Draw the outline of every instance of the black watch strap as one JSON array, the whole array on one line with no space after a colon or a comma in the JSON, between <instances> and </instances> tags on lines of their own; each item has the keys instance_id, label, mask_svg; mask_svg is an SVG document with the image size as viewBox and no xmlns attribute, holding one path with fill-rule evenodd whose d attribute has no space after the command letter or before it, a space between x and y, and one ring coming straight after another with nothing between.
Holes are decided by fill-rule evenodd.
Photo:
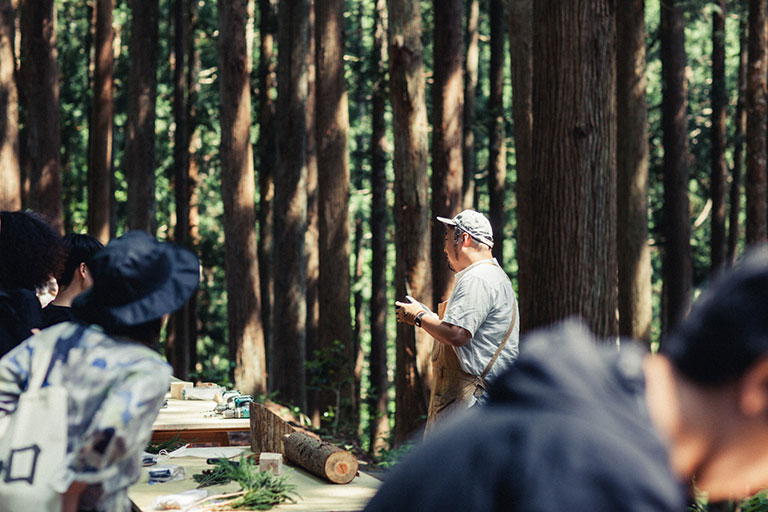
<instances>
[{"instance_id":1,"label":"black watch strap","mask_svg":"<svg viewBox=\"0 0 768 512\"><path fill-rule=\"evenodd\" d=\"M415 318L414 323L416 326L421 327L422 325L422 318L426 313L426 311L421 311L421 312L417 314Z\"/></svg>"}]
</instances>

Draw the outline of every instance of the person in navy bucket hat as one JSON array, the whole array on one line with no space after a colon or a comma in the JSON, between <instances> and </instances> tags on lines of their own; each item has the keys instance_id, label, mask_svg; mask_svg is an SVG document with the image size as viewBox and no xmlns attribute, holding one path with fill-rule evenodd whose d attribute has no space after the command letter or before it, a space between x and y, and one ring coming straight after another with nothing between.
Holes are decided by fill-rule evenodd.
<instances>
[{"instance_id":1,"label":"person in navy bucket hat","mask_svg":"<svg viewBox=\"0 0 768 512\"><path fill-rule=\"evenodd\" d=\"M200 273L198 259L192 252L171 243L159 241L144 232L132 231L114 240L87 261L94 285L74 300L72 308L76 321L56 324L27 339L0 360L0 467L9 468L13 458L10 449L33 444L46 462L23 469L23 482L43 482L32 496L25 486L0 485L0 509L14 511L40 510L126 512L132 510L127 491L140 477L142 451L150 439L153 425L170 385L172 367L152 348L159 338L165 316L183 306L197 287ZM31 432L31 436L5 439L2 426L25 421L23 405L44 389L59 396L66 393L64 410L46 411L48 435ZM61 505L43 508L30 505L31 498ZM25 429L8 430L16 433Z\"/></svg>"}]
</instances>

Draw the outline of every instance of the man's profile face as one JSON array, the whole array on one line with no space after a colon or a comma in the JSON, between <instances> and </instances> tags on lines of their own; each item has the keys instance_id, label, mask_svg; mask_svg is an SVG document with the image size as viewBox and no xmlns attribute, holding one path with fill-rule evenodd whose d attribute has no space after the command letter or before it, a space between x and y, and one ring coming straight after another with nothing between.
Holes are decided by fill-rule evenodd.
<instances>
[{"instance_id":1,"label":"man's profile face","mask_svg":"<svg viewBox=\"0 0 768 512\"><path fill-rule=\"evenodd\" d=\"M456 272L456 268L458 268L459 246L455 241L454 228L448 227L446 230L444 238L444 251L450 271ZM463 233L458 237L460 242L463 234Z\"/></svg>"}]
</instances>

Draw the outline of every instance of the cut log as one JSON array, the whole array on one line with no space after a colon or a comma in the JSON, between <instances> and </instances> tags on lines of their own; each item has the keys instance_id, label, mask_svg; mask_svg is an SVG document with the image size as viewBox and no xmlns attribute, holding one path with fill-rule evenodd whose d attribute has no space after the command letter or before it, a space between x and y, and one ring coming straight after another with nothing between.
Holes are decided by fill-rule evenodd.
<instances>
[{"instance_id":1,"label":"cut log","mask_svg":"<svg viewBox=\"0 0 768 512\"><path fill-rule=\"evenodd\" d=\"M255 453L265 452L280 453L284 453L283 446L283 436L294 432L294 428L277 415L261 404L250 402L250 411L251 450Z\"/></svg>"},{"instance_id":2,"label":"cut log","mask_svg":"<svg viewBox=\"0 0 768 512\"><path fill-rule=\"evenodd\" d=\"M358 463L354 455L331 444L314 438L302 432L294 432L283 437L284 454L287 460L299 465L314 474L328 480L333 483L342 484L349 483L357 475Z\"/></svg>"}]
</instances>

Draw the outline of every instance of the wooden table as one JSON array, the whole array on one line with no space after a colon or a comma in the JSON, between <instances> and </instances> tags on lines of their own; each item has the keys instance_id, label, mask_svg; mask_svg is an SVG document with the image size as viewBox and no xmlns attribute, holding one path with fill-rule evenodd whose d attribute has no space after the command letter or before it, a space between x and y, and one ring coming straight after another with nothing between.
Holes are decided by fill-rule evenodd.
<instances>
[{"instance_id":1,"label":"wooden table","mask_svg":"<svg viewBox=\"0 0 768 512\"><path fill-rule=\"evenodd\" d=\"M345 485L333 484L312 475L298 467L288 466L284 462L282 471L289 476L290 482L296 485L297 503L286 503L272 509L279 511L323 512L338 511L357 511L362 510L378 489L381 482L375 478L362 472L351 482ZM203 458L187 457L178 457L161 462L162 465L177 464L184 467L187 478L173 482L148 484L148 468L142 468L142 474L138 483L129 488L128 495L137 510L144 512L153 510L152 503L157 497L177 493L196 488L192 475L212 467ZM240 491L239 485L234 483L208 487L209 495Z\"/></svg>"},{"instance_id":2,"label":"wooden table","mask_svg":"<svg viewBox=\"0 0 768 512\"><path fill-rule=\"evenodd\" d=\"M152 442L160 442L167 441L176 436L188 443L214 443L224 446L229 446L228 432L250 432L250 419L224 419L220 417L205 417L213 414L213 410L217 404L213 401L193 400L181 400L169 398L167 407L162 409L153 425Z\"/></svg>"}]
</instances>

